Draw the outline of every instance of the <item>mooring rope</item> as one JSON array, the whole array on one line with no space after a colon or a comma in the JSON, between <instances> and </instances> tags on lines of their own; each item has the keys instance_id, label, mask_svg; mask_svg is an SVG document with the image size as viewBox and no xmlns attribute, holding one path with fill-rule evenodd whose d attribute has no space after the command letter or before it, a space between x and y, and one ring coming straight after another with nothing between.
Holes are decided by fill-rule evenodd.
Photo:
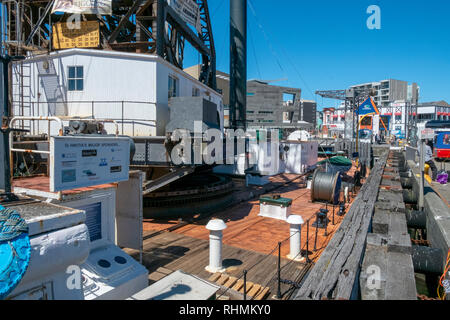
<instances>
[{"instance_id":1,"label":"mooring rope","mask_svg":"<svg viewBox=\"0 0 450 320\"><path fill-rule=\"evenodd\" d=\"M23 233L28 233L28 226L26 223L15 210L9 209L2 209L0 212L0 241L10 241L21 235Z\"/></svg>"}]
</instances>

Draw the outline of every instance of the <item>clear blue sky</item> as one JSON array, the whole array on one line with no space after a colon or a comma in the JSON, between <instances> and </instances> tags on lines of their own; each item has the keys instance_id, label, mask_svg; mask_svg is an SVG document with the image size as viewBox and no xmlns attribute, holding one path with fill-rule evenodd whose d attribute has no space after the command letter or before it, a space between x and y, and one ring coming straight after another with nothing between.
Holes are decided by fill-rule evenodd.
<instances>
[{"instance_id":1,"label":"clear blue sky","mask_svg":"<svg viewBox=\"0 0 450 320\"><path fill-rule=\"evenodd\" d=\"M248 79L259 79L270 80L288 78L273 84L302 88L302 98L317 100L320 109L329 106L336 106L338 102L331 100L324 100L313 93L317 90L345 89L353 84L383 80L389 78L418 83L421 88L421 102L445 100L450 104L450 0L316 0L312 1L290 0L271 1L267 0L249 0L248 15ZM225 72L229 72L229 0L208 0L209 4L217 53L217 69ZM381 9L381 30L368 30L366 23L369 16L366 12L369 5L378 5ZM199 57L188 50L186 54L185 67L199 63Z\"/></svg>"}]
</instances>

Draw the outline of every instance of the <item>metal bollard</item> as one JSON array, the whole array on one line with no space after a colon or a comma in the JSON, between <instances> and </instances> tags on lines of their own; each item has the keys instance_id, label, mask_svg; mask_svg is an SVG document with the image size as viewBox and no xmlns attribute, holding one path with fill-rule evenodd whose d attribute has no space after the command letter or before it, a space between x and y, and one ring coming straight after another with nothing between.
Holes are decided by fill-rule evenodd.
<instances>
[{"instance_id":1,"label":"metal bollard","mask_svg":"<svg viewBox=\"0 0 450 320\"><path fill-rule=\"evenodd\" d=\"M342 204L341 202L339 209L338 216L344 216L345 214L345 202L343 202Z\"/></svg>"},{"instance_id":2,"label":"metal bollard","mask_svg":"<svg viewBox=\"0 0 450 320\"><path fill-rule=\"evenodd\" d=\"M277 298L280 299L282 298L281 293L281 242L279 242L278 245L278 279L277 294Z\"/></svg>"},{"instance_id":3,"label":"metal bollard","mask_svg":"<svg viewBox=\"0 0 450 320\"><path fill-rule=\"evenodd\" d=\"M344 192L344 202L348 202L348 203L350 202L349 197L349 188L347 187L345 187Z\"/></svg>"},{"instance_id":4,"label":"metal bollard","mask_svg":"<svg viewBox=\"0 0 450 320\"><path fill-rule=\"evenodd\" d=\"M246 292L247 290L247 284L246 286L247 278L247 270L244 270L244 284L243 288L244 292L243 300L245 301L247 296Z\"/></svg>"},{"instance_id":5,"label":"metal bollard","mask_svg":"<svg viewBox=\"0 0 450 320\"><path fill-rule=\"evenodd\" d=\"M310 220L308 220L307 223L307 232L306 249L306 261L308 262L310 261L309 256L309 228Z\"/></svg>"},{"instance_id":6,"label":"metal bollard","mask_svg":"<svg viewBox=\"0 0 450 320\"><path fill-rule=\"evenodd\" d=\"M332 220L332 224L335 225L335 205L333 205L333 213Z\"/></svg>"},{"instance_id":7,"label":"metal bollard","mask_svg":"<svg viewBox=\"0 0 450 320\"><path fill-rule=\"evenodd\" d=\"M316 223L316 230L314 244L314 251L318 250L317 249L317 245L316 247L317 243L318 227L318 223ZM316 215L317 217L317 214Z\"/></svg>"}]
</instances>

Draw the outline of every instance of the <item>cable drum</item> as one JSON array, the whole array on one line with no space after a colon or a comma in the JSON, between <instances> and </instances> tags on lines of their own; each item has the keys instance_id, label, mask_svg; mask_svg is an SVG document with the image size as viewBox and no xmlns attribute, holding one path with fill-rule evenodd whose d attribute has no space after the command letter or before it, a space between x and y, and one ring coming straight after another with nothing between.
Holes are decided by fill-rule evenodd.
<instances>
[{"instance_id":1,"label":"cable drum","mask_svg":"<svg viewBox=\"0 0 450 320\"><path fill-rule=\"evenodd\" d=\"M312 201L324 201L335 205L339 203L340 192L342 181L339 173L330 173L323 171L316 170L313 176L311 190L311 197Z\"/></svg>"}]
</instances>

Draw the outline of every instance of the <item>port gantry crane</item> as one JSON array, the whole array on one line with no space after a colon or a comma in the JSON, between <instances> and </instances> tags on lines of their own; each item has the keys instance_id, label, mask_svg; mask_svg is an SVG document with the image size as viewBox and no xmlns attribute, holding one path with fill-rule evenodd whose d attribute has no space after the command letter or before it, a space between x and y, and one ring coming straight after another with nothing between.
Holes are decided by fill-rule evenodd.
<instances>
[{"instance_id":1,"label":"port gantry crane","mask_svg":"<svg viewBox=\"0 0 450 320\"><path fill-rule=\"evenodd\" d=\"M102 49L157 54L178 68L183 69L185 41L189 42L198 52L202 58L202 66L199 81L216 90L216 55L208 4L207 0L193 0L198 5L200 13L200 26L196 31L187 24L166 0L112 0L112 14L108 15L94 14L81 14L81 21L98 21L100 25L100 45L95 49ZM24 55L41 52L42 53L53 51L52 44L52 26L57 23L67 21L71 14L51 14L52 8L56 0L2 0L1 34L3 41L2 51L12 55Z\"/></svg>"},{"instance_id":2,"label":"port gantry crane","mask_svg":"<svg viewBox=\"0 0 450 320\"><path fill-rule=\"evenodd\" d=\"M316 91L316 94L324 98L339 100L345 102L345 114L347 113L349 106L352 113L352 129L353 135L357 134L355 131L355 111L358 106L370 96L374 96L376 91L372 88L368 89L352 89L354 88L346 90L336 90ZM417 144L417 104L413 104L411 101L406 101L406 112L407 118L406 137L410 144L414 146ZM401 112L401 107L395 107L395 112ZM387 111L392 113L393 107L389 107ZM344 123L345 127L344 132L347 132L347 122Z\"/></svg>"},{"instance_id":3,"label":"port gantry crane","mask_svg":"<svg viewBox=\"0 0 450 320\"><path fill-rule=\"evenodd\" d=\"M365 101L369 96L373 96L375 93L373 89L352 89L345 90L336 90L316 91L315 94L320 96L324 98L337 100L344 101L345 107L345 115L349 109L352 111L352 127L353 137L357 136L357 131L355 134L355 122L356 118L355 115L355 111L361 103ZM347 131L347 123L345 120L344 125L344 136Z\"/></svg>"}]
</instances>

